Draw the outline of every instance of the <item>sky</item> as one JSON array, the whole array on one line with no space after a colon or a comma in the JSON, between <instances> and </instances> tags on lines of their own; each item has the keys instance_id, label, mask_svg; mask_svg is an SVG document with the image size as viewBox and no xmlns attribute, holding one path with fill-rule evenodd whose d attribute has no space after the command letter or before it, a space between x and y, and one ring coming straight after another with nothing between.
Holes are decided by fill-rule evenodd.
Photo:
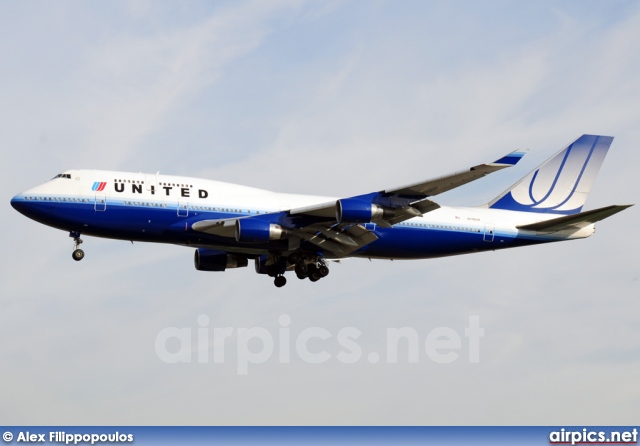
<instances>
[{"instance_id":1,"label":"sky","mask_svg":"<svg viewBox=\"0 0 640 446\"><path fill-rule=\"evenodd\" d=\"M4 424L157 425L494 425L635 424L640 410L640 243L634 232L639 216L636 206L598 224L596 235L586 240L432 260L397 262L352 259L331 266L331 275L315 284L292 277L282 290L250 267L215 274L195 271L190 248L85 238L83 262L72 261L73 242L66 233L32 222L10 208L11 197L71 168L156 172L226 181L275 191L345 197L428 179L495 159L517 148L530 150L519 165L436 198L441 205L479 205L491 199L584 132L616 137L584 209L638 202L640 119L640 4L632 1L478 1L232 1L0 2L0 119L2 247L0 284L0 419ZM327 352L331 359L316 365L295 354L284 364L277 353L239 373L243 328L258 327L280 342L285 317L293 346L298 335L315 326L331 335L308 342L311 352ZM192 333L191 362L167 363L158 355L157 338L173 328ZM460 335L458 358L447 364L432 360L423 344L441 326ZM421 346L417 362L411 362L402 343L396 364L386 361L387 330L404 326L416 332ZM340 362L338 335L342 329L358 329L362 357L353 364ZM476 316L485 333L479 342L479 362L471 362L465 329ZM223 343L213 340L214 328L231 327L234 333ZM265 347L256 338L248 347L254 354ZM211 358L223 346L226 355L220 364ZM175 337L164 346L175 353L180 345ZM379 353L380 362L370 362L369 352Z\"/></svg>"}]
</instances>

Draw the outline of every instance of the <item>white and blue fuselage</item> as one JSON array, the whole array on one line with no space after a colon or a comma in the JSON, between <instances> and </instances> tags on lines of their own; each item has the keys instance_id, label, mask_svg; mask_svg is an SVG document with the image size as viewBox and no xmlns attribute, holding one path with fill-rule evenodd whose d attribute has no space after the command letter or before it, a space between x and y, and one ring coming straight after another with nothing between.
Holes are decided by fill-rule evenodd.
<instances>
[{"instance_id":1,"label":"white and blue fuselage","mask_svg":"<svg viewBox=\"0 0 640 446\"><path fill-rule=\"evenodd\" d=\"M348 199L279 193L233 184L203 179L165 175L95 170L69 170L42 184L15 196L10 202L17 211L38 222L68 232L78 241L80 234L114 239L174 244L196 247L196 268L211 271L246 265L248 259L256 259L256 270L276 277L276 285L282 286L284 271L295 269L300 278L319 279L311 273L326 267L324 259L355 257L383 259L423 259L589 237L594 233L594 222L618 211L594 218L578 218L584 199L578 209L560 210L558 204L569 200L559 196L553 209L546 213L540 205L549 202L550 192L538 193L540 199L534 203L518 203L519 209L502 206L506 196L515 196L523 181L528 180L527 193L536 201L532 185L544 175L546 163L559 172L547 182L554 188L562 178L562 170L568 168L569 156L561 152L537 169L530 180L526 177L488 205L473 207L445 207L426 200L428 188L446 190L442 183L428 182ZM595 142L572 189L580 193L585 170L597 147ZM487 165L495 169L503 165L499 163Z\"/></svg>"},{"instance_id":2,"label":"white and blue fuselage","mask_svg":"<svg viewBox=\"0 0 640 446\"><path fill-rule=\"evenodd\" d=\"M125 240L169 243L199 247L212 247L243 251L261 251L261 246L240 246L236 240L194 231L190 229L193 224L204 219L216 220L278 213L290 209L334 201L338 198L278 193L221 182L186 177L93 170L70 170L49 181L14 197L11 203L17 210L36 221L61 230L93 236ZM353 256L377 258L408 259L430 258L544 242L588 237L595 231L592 224L576 232L547 235L515 229L518 224L535 222L556 216L490 209L479 207L441 207L420 217L415 217L388 228L379 227L376 223L364 223L365 227L375 232L379 239L355 252ZM95 184L106 184L102 190L92 190Z\"/></svg>"}]
</instances>

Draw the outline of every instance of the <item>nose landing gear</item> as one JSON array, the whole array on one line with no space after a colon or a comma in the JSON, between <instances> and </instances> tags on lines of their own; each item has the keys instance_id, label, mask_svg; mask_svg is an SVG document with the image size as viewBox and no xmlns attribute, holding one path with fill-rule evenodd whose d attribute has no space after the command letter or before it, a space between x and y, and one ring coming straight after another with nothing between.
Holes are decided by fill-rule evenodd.
<instances>
[{"instance_id":1,"label":"nose landing gear","mask_svg":"<svg viewBox=\"0 0 640 446\"><path fill-rule=\"evenodd\" d=\"M73 237L74 241L74 250L72 254L72 258L76 261L79 261L83 259L85 255L84 251L82 249L78 249L81 243L82 245L83 241L80 237L80 233L76 232L71 232L69 237Z\"/></svg>"}]
</instances>

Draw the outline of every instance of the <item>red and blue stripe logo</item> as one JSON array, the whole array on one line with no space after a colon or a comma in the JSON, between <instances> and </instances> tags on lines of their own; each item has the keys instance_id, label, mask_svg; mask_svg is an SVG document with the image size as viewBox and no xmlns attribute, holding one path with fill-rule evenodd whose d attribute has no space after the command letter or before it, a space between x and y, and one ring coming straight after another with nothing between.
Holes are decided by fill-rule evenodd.
<instances>
[{"instance_id":1,"label":"red and blue stripe logo","mask_svg":"<svg viewBox=\"0 0 640 446\"><path fill-rule=\"evenodd\" d=\"M100 192L104 190L107 184L107 182L94 182L92 187L92 191Z\"/></svg>"}]
</instances>

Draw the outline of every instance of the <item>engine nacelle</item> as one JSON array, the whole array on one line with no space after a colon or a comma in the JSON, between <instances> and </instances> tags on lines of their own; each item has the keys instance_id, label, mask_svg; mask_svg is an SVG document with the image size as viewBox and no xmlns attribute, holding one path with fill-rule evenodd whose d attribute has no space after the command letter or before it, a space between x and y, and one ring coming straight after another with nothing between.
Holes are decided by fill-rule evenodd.
<instances>
[{"instance_id":1,"label":"engine nacelle","mask_svg":"<svg viewBox=\"0 0 640 446\"><path fill-rule=\"evenodd\" d=\"M341 199L336 202L336 220L340 223L365 223L378 221L393 215L393 211L363 200L355 199Z\"/></svg>"},{"instance_id":2,"label":"engine nacelle","mask_svg":"<svg viewBox=\"0 0 640 446\"><path fill-rule=\"evenodd\" d=\"M219 251L200 248L195 251L194 258L194 263L196 270L203 271L224 271L228 268L233 268L246 267L248 264L248 259L240 255L227 253L223 251Z\"/></svg>"},{"instance_id":3,"label":"engine nacelle","mask_svg":"<svg viewBox=\"0 0 640 446\"><path fill-rule=\"evenodd\" d=\"M285 229L278 225L262 220L251 218L247 218L245 219L237 219L235 227L235 237L237 242L264 242L272 240L278 240L284 237Z\"/></svg>"}]
</instances>

